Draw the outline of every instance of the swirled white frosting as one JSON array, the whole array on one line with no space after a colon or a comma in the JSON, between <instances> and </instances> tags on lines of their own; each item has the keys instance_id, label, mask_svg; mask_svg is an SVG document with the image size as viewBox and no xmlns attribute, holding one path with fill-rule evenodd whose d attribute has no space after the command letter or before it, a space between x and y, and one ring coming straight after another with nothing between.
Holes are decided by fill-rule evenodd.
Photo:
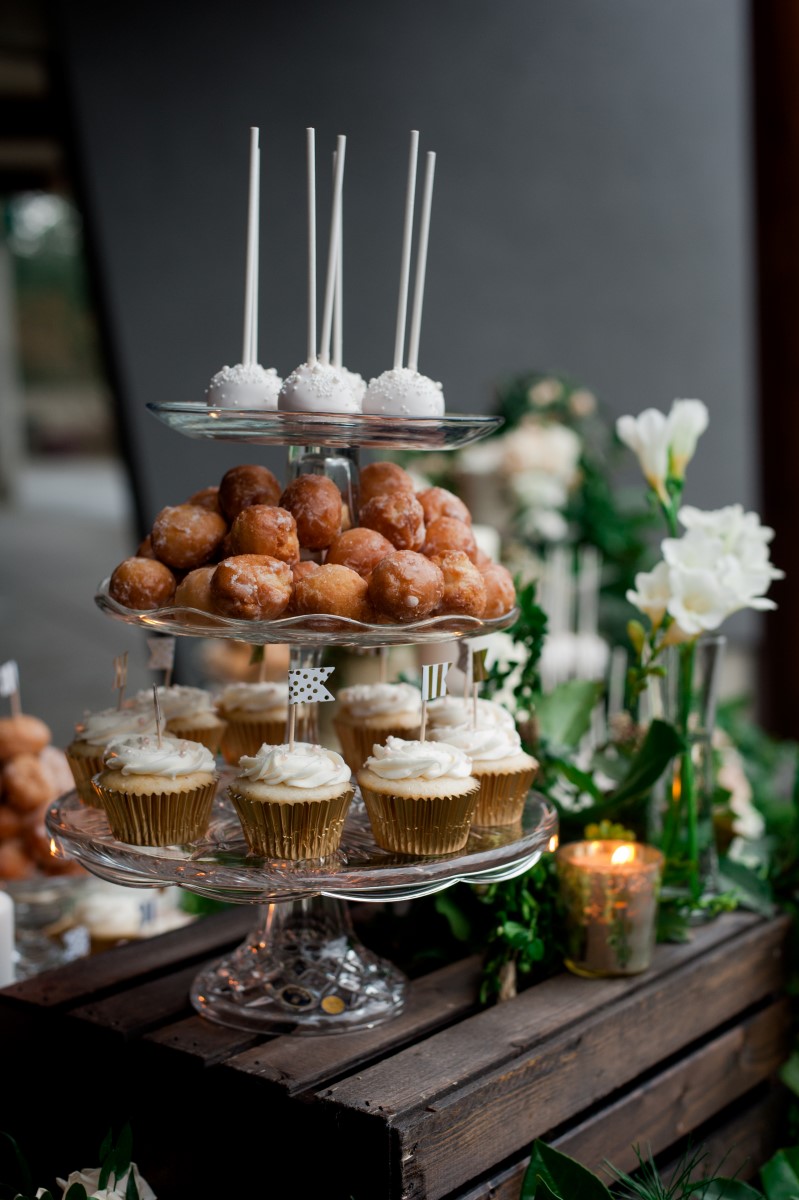
<instances>
[{"instance_id":1,"label":"swirled white frosting","mask_svg":"<svg viewBox=\"0 0 799 1200\"><path fill-rule=\"evenodd\" d=\"M521 739L515 729L501 725L473 728L469 724L432 728L428 734L433 741L443 740L449 745L457 747L464 751L473 762L484 763L504 760L522 753Z\"/></svg>"},{"instance_id":2,"label":"swirled white frosting","mask_svg":"<svg viewBox=\"0 0 799 1200\"><path fill-rule=\"evenodd\" d=\"M131 736L114 741L109 747L104 757L105 764L108 769L121 772L125 775L158 775L173 778L200 772L215 773L215 762L213 754L203 744L183 739L162 737L160 747L156 736Z\"/></svg>"},{"instance_id":3,"label":"swirled white frosting","mask_svg":"<svg viewBox=\"0 0 799 1200\"><path fill-rule=\"evenodd\" d=\"M263 744L255 756L242 756L239 760L239 778L254 782L308 789L348 783L351 777L351 770L339 754L318 745L296 741L293 750L286 744L275 746Z\"/></svg>"},{"instance_id":4,"label":"swirled white frosting","mask_svg":"<svg viewBox=\"0 0 799 1200\"><path fill-rule=\"evenodd\" d=\"M209 693L203 689L189 686L172 685L168 687L159 686L157 690L160 707L165 720L189 716L201 712L210 712L213 708L213 702ZM152 689L139 691L134 698L134 704L141 709L153 710L153 694Z\"/></svg>"},{"instance_id":5,"label":"swirled white frosting","mask_svg":"<svg viewBox=\"0 0 799 1200\"><path fill-rule=\"evenodd\" d=\"M462 749L446 743L410 740L389 736L384 745L374 745L372 755L366 761L363 767L386 780L404 780L408 779L433 780L444 778L462 779L471 776L471 760Z\"/></svg>"},{"instance_id":6,"label":"swirled white frosting","mask_svg":"<svg viewBox=\"0 0 799 1200\"><path fill-rule=\"evenodd\" d=\"M342 689L338 694L338 698L354 718L367 718L403 712L421 713L421 697L418 689L407 683L377 683L373 684L356 685Z\"/></svg>"},{"instance_id":7,"label":"swirled white frosting","mask_svg":"<svg viewBox=\"0 0 799 1200\"><path fill-rule=\"evenodd\" d=\"M145 711L141 708L124 708L120 710L110 708L93 713L87 713L81 723L76 727L75 740L105 747L115 738L136 734L148 734L157 732L154 712L151 704L150 712Z\"/></svg>"},{"instance_id":8,"label":"swirled white frosting","mask_svg":"<svg viewBox=\"0 0 799 1200\"><path fill-rule=\"evenodd\" d=\"M263 682L237 683L225 687L218 699L219 705L226 710L240 710L249 712L288 707L288 684L264 681Z\"/></svg>"},{"instance_id":9,"label":"swirled white frosting","mask_svg":"<svg viewBox=\"0 0 799 1200\"><path fill-rule=\"evenodd\" d=\"M430 702L427 709L428 723L431 728L454 727L472 723L473 701L450 695L446 696ZM490 700L478 699L477 706L477 723L479 728L495 728L499 726L515 729L514 717L502 706Z\"/></svg>"}]
</instances>

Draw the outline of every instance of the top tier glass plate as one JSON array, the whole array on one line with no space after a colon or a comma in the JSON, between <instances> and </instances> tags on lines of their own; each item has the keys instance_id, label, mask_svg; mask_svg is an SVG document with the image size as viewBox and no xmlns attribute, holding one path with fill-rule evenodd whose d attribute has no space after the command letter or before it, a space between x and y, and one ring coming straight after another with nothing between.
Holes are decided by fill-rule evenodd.
<instances>
[{"instance_id":1,"label":"top tier glass plate","mask_svg":"<svg viewBox=\"0 0 799 1200\"><path fill-rule=\"evenodd\" d=\"M298 414L273 411L224 408L210 408L205 403L149 403L147 408L167 426L190 437L269 445L315 445L345 448L350 446L439 451L461 448L485 437L503 424L503 417L451 413L439 418L416 418L388 417L359 414Z\"/></svg>"},{"instance_id":2,"label":"top tier glass plate","mask_svg":"<svg viewBox=\"0 0 799 1200\"><path fill-rule=\"evenodd\" d=\"M73 790L50 806L46 819L47 829L59 847L95 874L126 886L178 885L204 896L237 903L263 903L320 894L346 899L376 902L412 898L438 891L456 882L489 883L512 878L532 867L557 833L557 817L551 805L538 793L530 792L520 823L514 826L473 828L463 852L425 857L393 854L376 846L365 808L357 791L346 820L340 848L325 859L295 862L260 858L248 853L241 826L224 788L235 772L226 766L220 770L220 783L208 830L202 840L185 846L139 847L119 842L112 836L104 811L84 805Z\"/></svg>"}]
</instances>

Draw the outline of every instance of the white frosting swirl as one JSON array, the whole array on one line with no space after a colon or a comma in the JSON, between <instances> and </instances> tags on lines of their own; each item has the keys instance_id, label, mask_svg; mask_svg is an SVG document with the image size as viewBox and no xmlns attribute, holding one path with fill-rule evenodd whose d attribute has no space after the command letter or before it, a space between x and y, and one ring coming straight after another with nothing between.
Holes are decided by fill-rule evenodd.
<instances>
[{"instance_id":1,"label":"white frosting swirl","mask_svg":"<svg viewBox=\"0 0 799 1200\"><path fill-rule=\"evenodd\" d=\"M215 760L213 754L203 744L183 739L162 737L160 747L156 736L133 736L120 739L109 746L104 757L105 764L108 769L121 772L125 775L158 775L174 778L198 772L215 773Z\"/></svg>"},{"instance_id":2,"label":"white frosting swirl","mask_svg":"<svg viewBox=\"0 0 799 1200\"><path fill-rule=\"evenodd\" d=\"M349 783L351 776L351 770L340 755L319 745L295 741L293 750L286 744L275 746L263 744L255 756L242 756L239 760L239 777L250 781L307 789Z\"/></svg>"},{"instance_id":3,"label":"white frosting swirl","mask_svg":"<svg viewBox=\"0 0 799 1200\"><path fill-rule=\"evenodd\" d=\"M213 711L213 702L209 693L201 688L177 685L167 687L159 686L157 690L159 702L164 719L168 720L192 715L196 713ZM134 704L140 708L153 710L153 694L152 689L139 691L134 698Z\"/></svg>"},{"instance_id":4,"label":"white frosting swirl","mask_svg":"<svg viewBox=\"0 0 799 1200\"><path fill-rule=\"evenodd\" d=\"M450 695L430 702L427 709L428 723L431 728L456 727L466 724L471 724L473 712L473 701ZM495 728L500 726L515 730L515 721L511 714L501 705L489 700L477 699L477 723L479 728Z\"/></svg>"},{"instance_id":5,"label":"white frosting swirl","mask_svg":"<svg viewBox=\"0 0 799 1200\"><path fill-rule=\"evenodd\" d=\"M421 697L418 689L407 683L377 683L373 684L356 685L342 689L338 694L338 698L354 718L366 718L404 712L421 713Z\"/></svg>"},{"instance_id":6,"label":"white frosting swirl","mask_svg":"<svg viewBox=\"0 0 799 1200\"><path fill-rule=\"evenodd\" d=\"M110 708L85 715L83 722L76 727L75 738L79 741L105 747L115 738L136 734L148 734L156 732L156 723L152 704L149 713L139 708L124 708L120 710Z\"/></svg>"},{"instance_id":7,"label":"white frosting swirl","mask_svg":"<svg viewBox=\"0 0 799 1200\"><path fill-rule=\"evenodd\" d=\"M430 730L429 735L432 740L437 741L441 740L464 751L472 761L480 763L498 761L513 757L522 753L521 740L516 730L502 725L473 728L468 724L457 726L438 727Z\"/></svg>"},{"instance_id":8,"label":"white frosting swirl","mask_svg":"<svg viewBox=\"0 0 799 1200\"><path fill-rule=\"evenodd\" d=\"M365 762L364 767L384 779L391 780L417 779L422 780L437 780L443 778L463 779L471 776L471 761L461 748L442 742L407 740L390 736L383 745L374 745L372 755Z\"/></svg>"},{"instance_id":9,"label":"white frosting swirl","mask_svg":"<svg viewBox=\"0 0 799 1200\"><path fill-rule=\"evenodd\" d=\"M240 710L249 712L288 707L288 684L264 681L263 682L237 683L225 687L218 699L219 705L226 710Z\"/></svg>"}]
</instances>

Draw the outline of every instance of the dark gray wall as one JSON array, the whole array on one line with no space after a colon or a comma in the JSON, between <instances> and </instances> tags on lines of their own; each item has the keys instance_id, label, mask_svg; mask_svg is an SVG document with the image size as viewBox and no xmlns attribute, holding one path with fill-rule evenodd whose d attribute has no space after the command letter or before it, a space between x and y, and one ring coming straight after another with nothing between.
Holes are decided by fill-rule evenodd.
<instances>
[{"instance_id":1,"label":"dark gray wall","mask_svg":"<svg viewBox=\"0 0 799 1200\"><path fill-rule=\"evenodd\" d=\"M756 501L749 248L746 32L744 0L353 0L348 3L184 3L121 0L105 6L65 0L63 41L110 317L148 514L264 451L185 442L145 413L147 400L198 400L211 373L240 354L248 125L262 126L261 360L287 373L305 354L304 127L316 125L326 204L328 157L338 132L347 132L345 362L369 375L390 365L408 130L420 128L423 148L439 152L421 359L422 370L443 381L450 410L487 410L495 379L526 368L564 369L595 389L613 413L669 404L674 396L702 397L714 417L689 497L704 506Z\"/></svg>"}]
</instances>

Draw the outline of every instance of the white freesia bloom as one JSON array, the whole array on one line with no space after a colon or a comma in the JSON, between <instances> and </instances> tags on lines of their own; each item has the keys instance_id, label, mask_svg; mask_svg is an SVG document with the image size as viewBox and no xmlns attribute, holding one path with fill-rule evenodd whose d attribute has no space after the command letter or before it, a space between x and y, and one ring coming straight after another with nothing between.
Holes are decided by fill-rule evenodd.
<instances>
[{"instance_id":1,"label":"white freesia bloom","mask_svg":"<svg viewBox=\"0 0 799 1200\"><path fill-rule=\"evenodd\" d=\"M649 616L654 625L659 624L665 614L671 595L670 570L667 562L660 562L652 572L635 574L635 590L627 590L627 600Z\"/></svg>"},{"instance_id":2,"label":"white freesia bloom","mask_svg":"<svg viewBox=\"0 0 799 1200\"><path fill-rule=\"evenodd\" d=\"M665 486L669 462L669 444L670 434L668 420L663 413L655 409L647 409L636 417L624 416L617 419L616 428L619 439L635 453L647 481L662 500L667 501L668 497Z\"/></svg>"},{"instance_id":3,"label":"white freesia bloom","mask_svg":"<svg viewBox=\"0 0 799 1200\"><path fill-rule=\"evenodd\" d=\"M678 479L683 479L686 465L694 455L698 439L708 426L709 418L707 407L701 400L683 399L674 401L667 422L669 435L668 446L670 475Z\"/></svg>"},{"instance_id":4,"label":"white freesia bloom","mask_svg":"<svg viewBox=\"0 0 799 1200\"><path fill-rule=\"evenodd\" d=\"M736 603L736 598L712 568L669 567L669 578L671 590L667 610L674 620L678 632L689 638L717 629L729 615L741 606Z\"/></svg>"},{"instance_id":5,"label":"white freesia bloom","mask_svg":"<svg viewBox=\"0 0 799 1200\"><path fill-rule=\"evenodd\" d=\"M99 1189L100 1168L80 1171L71 1173L66 1181L58 1179L58 1183L64 1196L73 1184L78 1183L83 1185L90 1200L125 1200L129 1171L118 1179L112 1175L113 1187ZM156 1195L146 1181L141 1177L136 1164L132 1162L131 1167L139 1194L140 1200L156 1200ZM36 1196L41 1194L41 1188Z\"/></svg>"},{"instance_id":6,"label":"white freesia bloom","mask_svg":"<svg viewBox=\"0 0 799 1200\"><path fill-rule=\"evenodd\" d=\"M574 482L578 468L582 446L580 438L572 429L558 422L546 422L534 417L527 417L507 435L496 440L503 448L502 467L507 474L512 475L533 471L552 476L568 486Z\"/></svg>"}]
</instances>

